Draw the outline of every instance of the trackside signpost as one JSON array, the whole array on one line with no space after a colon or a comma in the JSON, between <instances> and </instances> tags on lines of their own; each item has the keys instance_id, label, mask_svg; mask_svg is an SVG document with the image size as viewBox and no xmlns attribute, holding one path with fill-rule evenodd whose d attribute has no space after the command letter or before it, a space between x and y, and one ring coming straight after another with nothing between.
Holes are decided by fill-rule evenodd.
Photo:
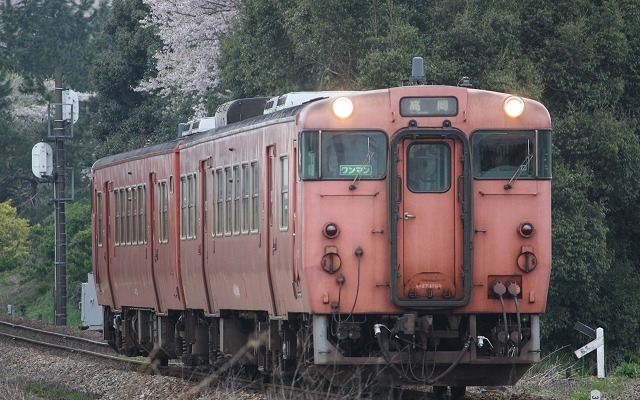
<instances>
[{"instance_id":1,"label":"trackside signpost","mask_svg":"<svg viewBox=\"0 0 640 400\"><path fill-rule=\"evenodd\" d=\"M573 327L580 332L592 338L593 340L581 348L575 351L574 353L576 357L580 358L596 349L597 352L597 378L605 378L604 363L604 332L603 328L593 329L579 322Z\"/></svg>"}]
</instances>

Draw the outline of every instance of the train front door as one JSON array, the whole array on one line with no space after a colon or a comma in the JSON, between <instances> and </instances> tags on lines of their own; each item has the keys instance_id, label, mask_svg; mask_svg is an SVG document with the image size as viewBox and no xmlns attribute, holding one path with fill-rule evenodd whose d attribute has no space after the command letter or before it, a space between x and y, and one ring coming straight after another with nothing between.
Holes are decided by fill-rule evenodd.
<instances>
[{"instance_id":1,"label":"train front door","mask_svg":"<svg viewBox=\"0 0 640 400\"><path fill-rule=\"evenodd\" d=\"M395 269L393 293L395 302L400 305L415 306L434 306L457 305L466 301L470 291L464 276L468 262L465 252L464 218L468 217L464 211L465 187L464 146L462 141L454 136L436 138L431 135L414 135L395 141L396 158L395 163L397 169L394 198L397 211L393 260Z\"/></svg>"}]
</instances>

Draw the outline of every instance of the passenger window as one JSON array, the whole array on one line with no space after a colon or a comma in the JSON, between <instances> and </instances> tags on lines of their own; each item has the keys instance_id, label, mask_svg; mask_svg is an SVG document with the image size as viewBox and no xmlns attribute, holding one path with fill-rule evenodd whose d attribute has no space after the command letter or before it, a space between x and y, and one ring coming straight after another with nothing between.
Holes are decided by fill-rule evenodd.
<instances>
[{"instance_id":1,"label":"passenger window","mask_svg":"<svg viewBox=\"0 0 640 400\"><path fill-rule=\"evenodd\" d=\"M158 239L160 243L168 243L168 194L167 181L163 180L158 182Z\"/></svg>"},{"instance_id":2,"label":"passenger window","mask_svg":"<svg viewBox=\"0 0 640 400\"><path fill-rule=\"evenodd\" d=\"M98 233L97 231L98 236L97 241L98 239L98 246L101 247L103 246L103 228L104 226L103 215L102 192L97 192L97 199L96 204L97 210L96 210L98 218Z\"/></svg>"},{"instance_id":3,"label":"passenger window","mask_svg":"<svg viewBox=\"0 0 640 400\"><path fill-rule=\"evenodd\" d=\"M232 199L233 179L231 167L226 167L225 170L225 230L225 234L230 234L232 227Z\"/></svg>"},{"instance_id":4,"label":"passenger window","mask_svg":"<svg viewBox=\"0 0 640 400\"><path fill-rule=\"evenodd\" d=\"M288 157L284 155L280 157L280 186L281 184L280 193L280 226L281 230L287 230L289 221L289 188Z\"/></svg>"},{"instance_id":5,"label":"passenger window","mask_svg":"<svg viewBox=\"0 0 640 400\"><path fill-rule=\"evenodd\" d=\"M181 239L194 239L196 236L196 174L189 174L181 177Z\"/></svg>"},{"instance_id":6,"label":"passenger window","mask_svg":"<svg viewBox=\"0 0 640 400\"><path fill-rule=\"evenodd\" d=\"M216 189L217 193L216 208L215 215L216 213L216 235L221 236L224 230L224 192L225 188L224 181L224 177L222 169L216 169Z\"/></svg>"},{"instance_id":7,"label":"passenger window","mask_svg":"<svg viewBox=\"0 0 640 400\"><path fill-rule=\"evenodd\" d=\"M248 164L244 163L242 166L242 228L242 232L247 233L249 229L249 221L250 217L249 206L249 171Z\"/></svg>"},{"instance_id":8,"label":"passenger window","mask_svg":"<svg viewBox=\"0 0 640 400\"><path fill-rule=\"evenodd\" d=\"M240 230L240 214L241 210L240 203L241 201L240 170L238 165L233 165L233 179L234 201L234 213L233 230L234 234L238 234Z\"/></svg>"},{"instance_id":9,"label":"passenger window","mask_svg":"<svg viewBox=\"0 0 640 400\"><path fill-rule=\"evenodd\" d=\"M251 173L252 177L251 182L251 206L252 210L251 227L251 232L257 232L259 223L259 173L258 164L256 160L251 163Z\"/></svg>"}]
</instances>

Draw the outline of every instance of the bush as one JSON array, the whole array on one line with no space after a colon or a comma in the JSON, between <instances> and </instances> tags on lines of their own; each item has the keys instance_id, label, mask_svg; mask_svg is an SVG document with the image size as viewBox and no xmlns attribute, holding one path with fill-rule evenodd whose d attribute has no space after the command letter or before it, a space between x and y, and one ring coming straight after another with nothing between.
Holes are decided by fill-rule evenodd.
<instances>
[{"instance_id":1,"label":"bush","mask_svg":"<svg viewBox=\"0 0 640 400\"><path fill-rule=\"evenodd\" d=\"M630 363L624 362L617 367L614 372L614 376L621 377L625 377L633 379L640 377L640 365L635 363Z\"/></svg>"}]
</instances>

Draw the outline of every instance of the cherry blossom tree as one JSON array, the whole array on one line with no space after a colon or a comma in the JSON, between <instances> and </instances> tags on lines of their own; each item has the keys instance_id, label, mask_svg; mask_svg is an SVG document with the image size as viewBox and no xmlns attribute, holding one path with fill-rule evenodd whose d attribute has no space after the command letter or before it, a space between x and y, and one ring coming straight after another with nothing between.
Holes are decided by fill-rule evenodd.
<instances>
[{"instance_id":1,"label":"cherry blossom tree","mask_svg":"<svg viewBox=\"0 0 640 400\"><path fill-rule=\"evenodd\" d=\"M197 114L202 112L206 93L217 85L219 73L216 63L216 59L219 53L219 39L228 29L232 19L236 16L237 0L143 0L152 12L141 22L146 26L155 27L164 47L154 55L157 61L157 75L141 83L137 90L148 91L156 91L165 96L177 94L194 98L198 104L194 108Z\"/></svg>"}]
</instances>

